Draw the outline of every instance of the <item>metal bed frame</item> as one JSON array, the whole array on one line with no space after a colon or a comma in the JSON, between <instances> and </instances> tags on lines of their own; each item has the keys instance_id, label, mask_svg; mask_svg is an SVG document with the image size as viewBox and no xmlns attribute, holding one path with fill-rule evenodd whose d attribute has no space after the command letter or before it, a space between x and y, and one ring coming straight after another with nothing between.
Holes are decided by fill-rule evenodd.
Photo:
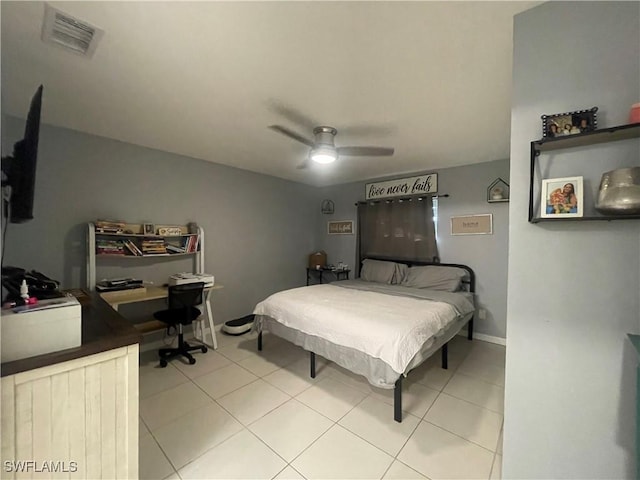
<instances>
[{"instance_id":1,"label":"metal bed frame","mask_svg":"<svg viewBox=\"0 0 640 480\"><path fill-rule=\"evenodd\" d=\"M437 261L431 262L406 260L383 257L371 257L365 257L373 260L390 261L401 263L411 266L424 266L429 265L460 268L467 271L469 278L463 279L462 283L466 286L468 292L475 292L475 275L473 270L468 266L460 264L440 263ZM404 375L402 373L395 383L394 390L394 420L398 422L402 422L402 380ZM448 344L449 340L441 346L441 361L443 369L448 369ZM310 378L316 378L316 354L310 351ZM470 342L473 338L473 333L474 315L465 323L468 325L467 337ZM262 330L258 333L258 350L261 351L263 347Z\"/></svg>"}]
</instances>

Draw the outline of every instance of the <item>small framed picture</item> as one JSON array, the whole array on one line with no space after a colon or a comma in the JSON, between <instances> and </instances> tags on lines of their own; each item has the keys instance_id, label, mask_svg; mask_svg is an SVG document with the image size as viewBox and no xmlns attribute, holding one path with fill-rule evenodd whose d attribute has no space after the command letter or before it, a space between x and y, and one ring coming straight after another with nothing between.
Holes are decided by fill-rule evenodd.
<instances>
[{"instance_id":1,"label":"small framed picture","mask_svg":"<svg viewBox=\"0 0 640 480\"><path fill-rule=\"evenodd\" d=\"M450 217L451 235L481 235L485 234L492 235L492 214L478 214L472 215L454 216Z\"/></svg>"},{"instance_id":2,"label":"small framed picture","mask_svg":"<svg viewBox=\"0 0 640 480\"><path fill-rule=\"evenodd\" d=\"M541 217L546 218L556 218L579 217L583 216L583 176L577 176L575 177L568 177L542 180Z\"/></svg>"},{"instance_id":3,"label":"small framed picture","mask_svg":"<svg viewBox=\"0 0 640 480\"><path fill-rule=\"evenodd\" d=\"M155 228L154 224L146 223L144 224L143 225L143 233L146 235L155 235Z\"/></svg>"},{"instance_id":4,"label":"small framed picture","mask_svg":"<svg viewBox=\"0 0 640 480\"><path fill-rule=\"evenodd\" d=\"M596 113L599 107L594 107L590 109L549 115L541 115L542 121L543 138L552 138L583 133L595 130L597 127L597 120Z\"/></svg>"},{"instance_id":5,"label":"small framed picture","mask_svg":"<svg viewBox=\"0 0 640 480\"><path fill-rule=\"evenodd\" d=\"M354 228L353 221L349 220L343 221L328 221L328 234L332 235L334 234L349 235L354 234Z\"/></svg>"}]
</instances>

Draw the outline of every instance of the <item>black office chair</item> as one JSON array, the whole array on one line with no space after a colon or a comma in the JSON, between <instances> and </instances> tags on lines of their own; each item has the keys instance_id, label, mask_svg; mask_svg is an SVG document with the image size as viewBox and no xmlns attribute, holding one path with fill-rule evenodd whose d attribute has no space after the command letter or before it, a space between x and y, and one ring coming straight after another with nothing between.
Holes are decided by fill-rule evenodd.
<instances>
[{"instance_id":1,"label":"black office chair","mask_svg":"<svg viewBox=\"0 0 640 480\"><path fill-rule=\"evenodd\" d=\"M207 346L192 346L184 341L183 332L183 326L190 324L201 315L201 311L195 306L203 303L203 298L204 282L177 285L169 287L168 302L169 309L160 311L153 313L155 318L167 324L168 328L174 326L178 331L178 348L163 348L159 350L160 364L163 368L167 366L167 360L181 355L187 358L190 364L195 364L196 360L189 352L199 350L203 353L207 352Z\"/></svg>"}]
</instances>

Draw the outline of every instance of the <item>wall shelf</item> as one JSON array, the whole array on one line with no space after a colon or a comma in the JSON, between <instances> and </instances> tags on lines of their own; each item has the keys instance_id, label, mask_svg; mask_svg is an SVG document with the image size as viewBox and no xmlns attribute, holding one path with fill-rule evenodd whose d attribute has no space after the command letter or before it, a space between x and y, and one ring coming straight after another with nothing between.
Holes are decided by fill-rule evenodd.
<instances>
[{"instance_id":1,"label":"wall shelf","mask_svg":"<svg viewBox=\"0 0 640 480\"><path fill-rule=\"evenodd\" d=\"M540 139L532 142L532 148L539 153L561 149L572 148L635 138L640 138L640 123L637 123L607 128L579 134Z\"/></svg>"},{"instance_id":2,"label":"wall shelf","mask_svg":"<svg viewBox=\"0 0 640 480\"><path fill-rule=\"evenodd\" d=\"M538 215L534 215L534 183L536 162L541 154L552 151L566 149L640 138L640 123L622 125L579 134L549 138L532 141L530 145L530 181L529 204L528 221L532 223L568 221L602 221L640 219L640 215L594 215L578 217L554 218L543 218Z\"/></svg>"},{"instance_id":3,"label":"wall shelf","mask_svg":"<svg viewBox=\"0 0 640 480\"><path fill-rule=\"evenodd\" d=\"M96 288L96 270L101 262L107 262L103 265L117 265L119 261L124 260L129 265L133 262L141 262L166 261L170 259L190 257L194 258L194 273L202 273L204 266L204 254L203 250L204 238L204 232L201 227L197 227L197 233L190 233L187 225L179 226L182 233L163 235L143 233L145 224L122 224L118 231L103 231L93 223L89 223L87 238L87 286L90 291Z\"/></svg>"}]
</instances>

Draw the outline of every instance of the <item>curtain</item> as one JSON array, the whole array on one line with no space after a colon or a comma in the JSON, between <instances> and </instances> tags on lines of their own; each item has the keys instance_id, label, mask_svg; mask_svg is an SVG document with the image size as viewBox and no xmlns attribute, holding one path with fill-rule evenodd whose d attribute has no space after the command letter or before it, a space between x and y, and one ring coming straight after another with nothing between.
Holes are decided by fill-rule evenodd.
<instances>
[{"instance_id":1,"label":"curtain","mask_svg":"<svg viewBox=\"0 0 640 480\"><path fill-rule=\"evenodd\" d=\"M362 203L358 203L359 239L359 258L370 256L388 257L407 260L433 261L438 258L438 254L433 217L433 205L431 196L418 198Z\"/></svg>"}]
</instances>

